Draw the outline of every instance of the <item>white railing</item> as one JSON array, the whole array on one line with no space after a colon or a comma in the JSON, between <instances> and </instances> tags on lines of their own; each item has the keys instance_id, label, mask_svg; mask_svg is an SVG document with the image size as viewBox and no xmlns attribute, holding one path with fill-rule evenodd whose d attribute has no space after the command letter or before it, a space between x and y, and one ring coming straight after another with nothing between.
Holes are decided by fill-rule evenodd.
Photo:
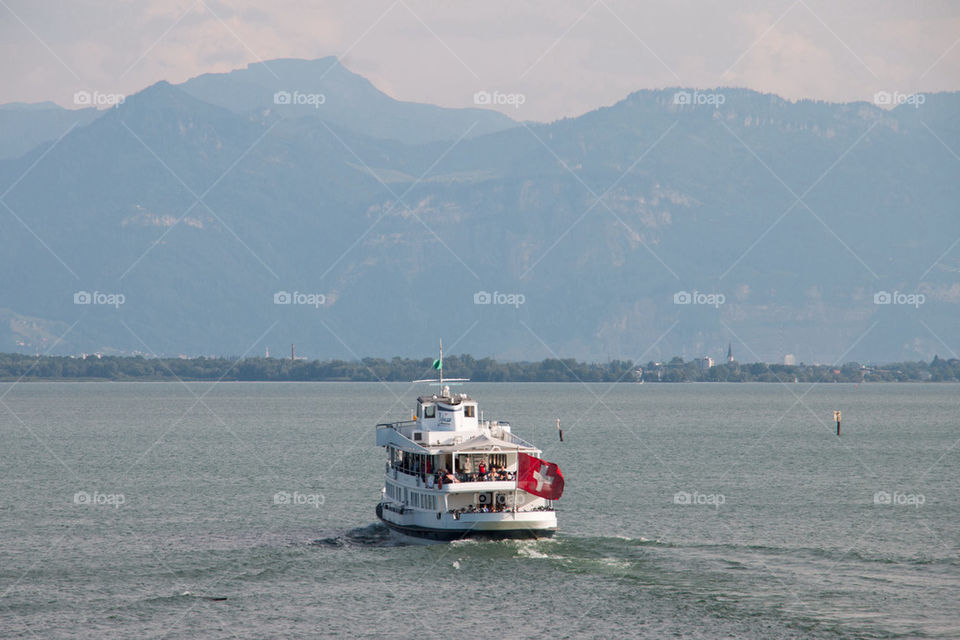
<instances>
[{"instance_id":1,"label":"white railing","mask_svg":"<svg viewBox=\"0 0 960 640\"><path fill-rule=\"evenodd\" d=\"M401 474L416 481L416 487L445 491L449 491L453 485L464 484L506 482L514 483L516 477L516 471L510 471L506 473L506 477L502 478L492 472L488 473L486 477L480 478L477 473L455 473L456 482L451 482L445 479L441 485L435 481L432 487L424 478L436 477L434 473L418 472L412 469L404 468L399 465L392 465L388 460L385 464L385 474L392 475L395 480Z\"/></svg>"},{"instance_id":2,"label":"white railing","mask_svg":"<svg viewBox=\"0 0 960 640\"><path fill-rule=\"evenodd\" d=\"M506 441L517 446L535 449L533 444L514 434L510 431L504 429L496 423L488 423L492 436Z\"/></svg>"},{"instance_id":3,"label":"white railing","mask_svg":"<svg viewBox=\"0 0 960 640\"><path fill-rule=\"evenodd\" d=\"M416 424L417 420L403 420L405 421L400 421L385 423L380 423L376 425L376 428L391 428L398 431L401 426Z\"/></svg>"}]
</instances>

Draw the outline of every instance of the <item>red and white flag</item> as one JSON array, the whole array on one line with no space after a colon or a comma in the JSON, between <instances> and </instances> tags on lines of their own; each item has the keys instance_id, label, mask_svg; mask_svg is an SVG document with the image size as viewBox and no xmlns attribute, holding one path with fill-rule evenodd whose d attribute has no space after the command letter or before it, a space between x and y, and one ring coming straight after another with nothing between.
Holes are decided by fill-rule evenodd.
<instances>
[{"instance_id":1,"label":"red and white flag","mask_svg":"<svg viewBox=\"0 0 960 640\"><path fill-rule=\"evenodd\" d=\"M561 497L564 487L564 479L560 470L556 464L519 452L517 483L519 489L540 497L553 500Z\"/></svg>"}]
</instances>

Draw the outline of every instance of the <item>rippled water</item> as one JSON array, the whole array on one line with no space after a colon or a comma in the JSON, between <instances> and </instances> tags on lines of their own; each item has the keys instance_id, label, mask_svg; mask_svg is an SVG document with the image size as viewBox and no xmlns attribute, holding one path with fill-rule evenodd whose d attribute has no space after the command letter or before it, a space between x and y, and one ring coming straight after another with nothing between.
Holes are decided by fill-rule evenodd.
<instances>
[{"instance_id":1,"label":"rippled water","mask_svg":"<svg viewBox=\"0 0 960 640\"><path fill-rule=\"evenodd\" d=\"M374 517L384 458L374 444L374 423L407 416L416 389L400 384L318 384L37 383L1 386L0 467L0 637L85 638L116 637L524 637L538 635L562 637L959 637L960 447L960 388L944 385L685 385L469 384L487 417L511 420L517 433L544 447L544 457L560 464L566 479L558 537L544 541L468 542L428 546L398 545ZM830 420L833 409L843 409L843 435L838 439ZM566 443L557 442L555 417L564 423Z\"/></svg>"}]
</instances>

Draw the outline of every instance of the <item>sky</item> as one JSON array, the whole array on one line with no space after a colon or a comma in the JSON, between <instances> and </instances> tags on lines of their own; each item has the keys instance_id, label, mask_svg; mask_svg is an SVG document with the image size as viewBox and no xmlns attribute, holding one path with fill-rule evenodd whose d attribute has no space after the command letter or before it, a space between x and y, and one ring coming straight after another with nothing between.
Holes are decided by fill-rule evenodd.
<instances>
[{"instance_id":1,"label":"sky","mask_svg":"<svg viewBox=\"0 0 960 640\"><path fill-rule=\"evenodd\" d=\"M129 95L163 79L175 83L206 72L221 72L270 59L335 57L394 98L453 107L473 106L477 91L501 97L493 106L516 119L546 121L582 114L644 88L740 86L777 94L790 99L811 98L832 101L872 100L875 92L924 93L960 89L960 2L782 0L770 2L636 1L600 0L459 3L411 0L307 2L303 1L127 0L93 1L0 0L0 103L52 101L72 109L76 91Z\"/></svg>"}]
</instances>

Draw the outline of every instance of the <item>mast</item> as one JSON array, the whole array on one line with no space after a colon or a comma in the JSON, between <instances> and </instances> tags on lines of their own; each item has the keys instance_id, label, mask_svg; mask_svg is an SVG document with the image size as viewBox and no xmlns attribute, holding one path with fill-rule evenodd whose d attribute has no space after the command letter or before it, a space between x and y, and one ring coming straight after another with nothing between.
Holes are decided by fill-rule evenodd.
<instances>
[{"instance_id":1,"label":"mast","mask_svg":"<svg viewBox=\"0 0 960 640\"><path fill-rule=\"evenodd\" d=\"M412 381L415 383L438 383L438 391L437 396L442 398L444 385L444 381L442 369L443 363L442 364L443 356L442 340L441 338L439 348L439 358L434 360L432 368L438 371L438 378L427 378ZM450 378L445 381L448 382L465 382L469 380L468 378Z\"/></svg>"}]
</instances>

